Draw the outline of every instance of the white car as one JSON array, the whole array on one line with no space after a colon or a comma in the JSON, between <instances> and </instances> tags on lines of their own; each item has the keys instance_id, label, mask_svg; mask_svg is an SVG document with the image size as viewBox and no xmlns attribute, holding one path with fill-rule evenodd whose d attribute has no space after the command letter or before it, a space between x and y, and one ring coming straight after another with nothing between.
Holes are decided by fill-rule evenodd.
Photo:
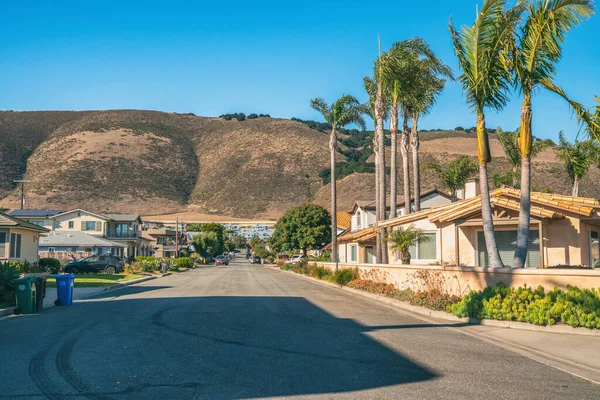
<instances>
[{"instance_id":1,"label":"white car","mask_svg":"<svg viewBox=\"0 0 600 400\"><path fill-rule=\"evenodd\" d=\"M298 255L293 255L290 259L290 261L292 264L299 263L305 258L305 257L306 256L297 254Z\"/></svg>"}]
</instances>

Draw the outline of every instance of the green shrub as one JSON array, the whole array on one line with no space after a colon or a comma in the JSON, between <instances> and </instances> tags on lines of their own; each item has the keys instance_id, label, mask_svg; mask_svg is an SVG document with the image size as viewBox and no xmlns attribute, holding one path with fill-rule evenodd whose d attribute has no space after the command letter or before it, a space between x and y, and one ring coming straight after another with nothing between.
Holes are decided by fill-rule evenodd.
<instances>
[{"instance_id":1,"label":"green shrub","mask_svg":"<svg viewBox=\"0 0 600 400\"><path fill-rule=\"evenodd\" d=\"M152 256L136 256L134 260L137 261L141 262L142 261L153 261L157 259L156 257Z\"/></svg>"},{"instance_id":2,"label":"green shrub","mask_svg":"<svg viewBox=\"0 0 600 400\"><path fill-rule=\"evenodd\" d=\"M154 270L154 266L152 261L145 259L141 259L143 260L139 261L140 269L143 272L151 272Z\"/></svg>"},{"instance_id":3,"label":"green shrub","mask_svg":"<svg viewBox=\"0 0 600 400\"><path fill-rule=\"evenodd\" d=\"M294 267L294 265L290 263L284 263L286 264L282 264L280 267L281 270L288 271L292 270Z\"/></svg>"},{"instance_id":4,"label":"green shrub","mask_svg":"<svg viewBox=\"0 0 600 400\"><path fill-rule=\"evenodd\" d=\"M484 319L510 320L526 322L538 325L553 325L559 323L567 324L574 327L582 327L600 329L600 290L582 290L576 287L568 286L566 291L555 288L546 294L541 286L534 290L525 285L518 288L508 288L500 283L494 287L489 287L480 292L471 291L463 300L456 304L450 305L447 309L457 316Z\"/></svg>"},{"instance_id":5,"label":"green shrub","mask_svg":"<svg viewBox=\"0 0 600 400\"><path fill-rule=\"evenodd\" d=\"M194 261L189 257L180 257L175 259L176 264L177 268L185 269L189 269L194 267Z\"/></svg>"},{"instance_id":6,"label":"green shrub","mask_svg":"<svg viewBox=\"0 0 600 400\"><path fill-rule=\"evenodd\" d=\"M359 274L358 273L358 268L351 269L347 268L348 269L340 269L329 278L329 281L343 286L347 284L353 280L358 279Z\"/></svg>"},{"instance_id":7,"label":"green shrub","mask_svg":"<svg viewBox=\"0 0 600 400\"><path fill-rule=\"evenodd\" d=\"M5 263L0 263L0 303L6 303L10 305L15 305L15 291L11 281L19 277L19 271L13 266L7 262L3 262Z\"/></svg>"},{"instance_id":8,"label":"green shrub","mask_svg":"<svg viewBox=\"0 0 600 400\"><path fill-rule=\"evenodd\" d=\"M60 271L61 264L59 260L55 258L41 258L38 262L39 267L45 271L50 273L53 274L58 274Z\"/></svg>"},{"instance_id":9,"label":"green shrub","mask_svg":"<svg viewBox=\"0 0 600 400\"><path fill-rule=\"evenodd\" d=\"M177 271L179 270L179 266L177 260L178 259L168 259L167 261L166 259L167 265L167 270L170 271Z\"/></svg>"}]
</instances>

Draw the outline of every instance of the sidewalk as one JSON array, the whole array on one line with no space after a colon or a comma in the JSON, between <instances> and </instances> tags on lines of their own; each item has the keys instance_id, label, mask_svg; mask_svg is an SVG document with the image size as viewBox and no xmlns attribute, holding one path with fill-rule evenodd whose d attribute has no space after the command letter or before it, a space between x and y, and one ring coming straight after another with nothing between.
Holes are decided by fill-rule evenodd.
<instances>
[{"instance_id":1,"label":"sidewalk","mask_svg":"<svg viewBox=\"0 0 600 400\"><path fill-rule=\"evenodd\" d=\"M510 328L488 325L478 325L460 321L456 317L437 318L441 313L365 292L335 285L308 277L289 272L291 275L339 290L375 301L384 306L391 307L400 312L434 325L438 325L450 330L464 334L517 353L521 355L600 385L600 336L591 336L563 333L554 333Z\"/></svg>"}]
</instances>

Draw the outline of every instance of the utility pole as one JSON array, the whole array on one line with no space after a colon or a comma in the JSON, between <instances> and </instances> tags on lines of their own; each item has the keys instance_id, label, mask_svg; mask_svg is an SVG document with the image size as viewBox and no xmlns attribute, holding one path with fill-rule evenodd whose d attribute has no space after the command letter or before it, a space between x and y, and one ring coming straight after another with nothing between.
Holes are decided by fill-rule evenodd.
<instances>
[{"instance_id":1,"label":"utility pole","mask_svg":"<svg viewBox=\"0 0 600 400\"><path fill-rule=\"evenodd\" d=\"M179 231L178 216L176 219L176 233L175 231L176 237L175 243L176 249L176 258L179 257Z\"/></svg>"},{"instance_id":2,"label":"utility pole","mask_svg":"<svg viewBox=\"0 0 600 400\"><path fill-rule=\"evenodd\" d=\"M20 209L24 209L25 201L24 183L28 183L32 181L29 180L15 180L12 182L19 183L20 183Z\"/></svg>"}]
</instances>

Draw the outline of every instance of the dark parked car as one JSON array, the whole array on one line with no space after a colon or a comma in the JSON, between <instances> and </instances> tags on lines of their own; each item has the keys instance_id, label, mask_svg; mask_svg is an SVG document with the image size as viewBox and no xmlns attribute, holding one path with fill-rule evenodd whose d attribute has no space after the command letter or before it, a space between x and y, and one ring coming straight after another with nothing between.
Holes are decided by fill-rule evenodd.
<instances>
[{"instance_id":1,"label":"dark parked car","mask_svg":"<svg viewBox=\"0 0 600 400\"><path fill-rule=\"evenodd\" d=\"M64 272L71 273L102 273L111 274L123 272L124 266L124 262L120 257L109 255L94 255L89 257L67 263L62 268Z\"/></svg>"},{"instance_id":2,"label":"dark parked car","mask_svg":"<svg viewBox=\"0 0 600 400\"><path fill-rule=\"evenodd\" d=\"M249 259L250 264L261 264L261 257L257 256L251 256Z\"/></svg>"},{"instance_id":3,"label":"dark parked car","mask_svg":"<svg viewBox=\"0 0 600 400\"><path fill-rule=\"evenodd\" d=\"M222 255L218 255L215 259L215 265L228 265L229 260L228 259L226 256Z\"/></svg>"}]
</instances>

